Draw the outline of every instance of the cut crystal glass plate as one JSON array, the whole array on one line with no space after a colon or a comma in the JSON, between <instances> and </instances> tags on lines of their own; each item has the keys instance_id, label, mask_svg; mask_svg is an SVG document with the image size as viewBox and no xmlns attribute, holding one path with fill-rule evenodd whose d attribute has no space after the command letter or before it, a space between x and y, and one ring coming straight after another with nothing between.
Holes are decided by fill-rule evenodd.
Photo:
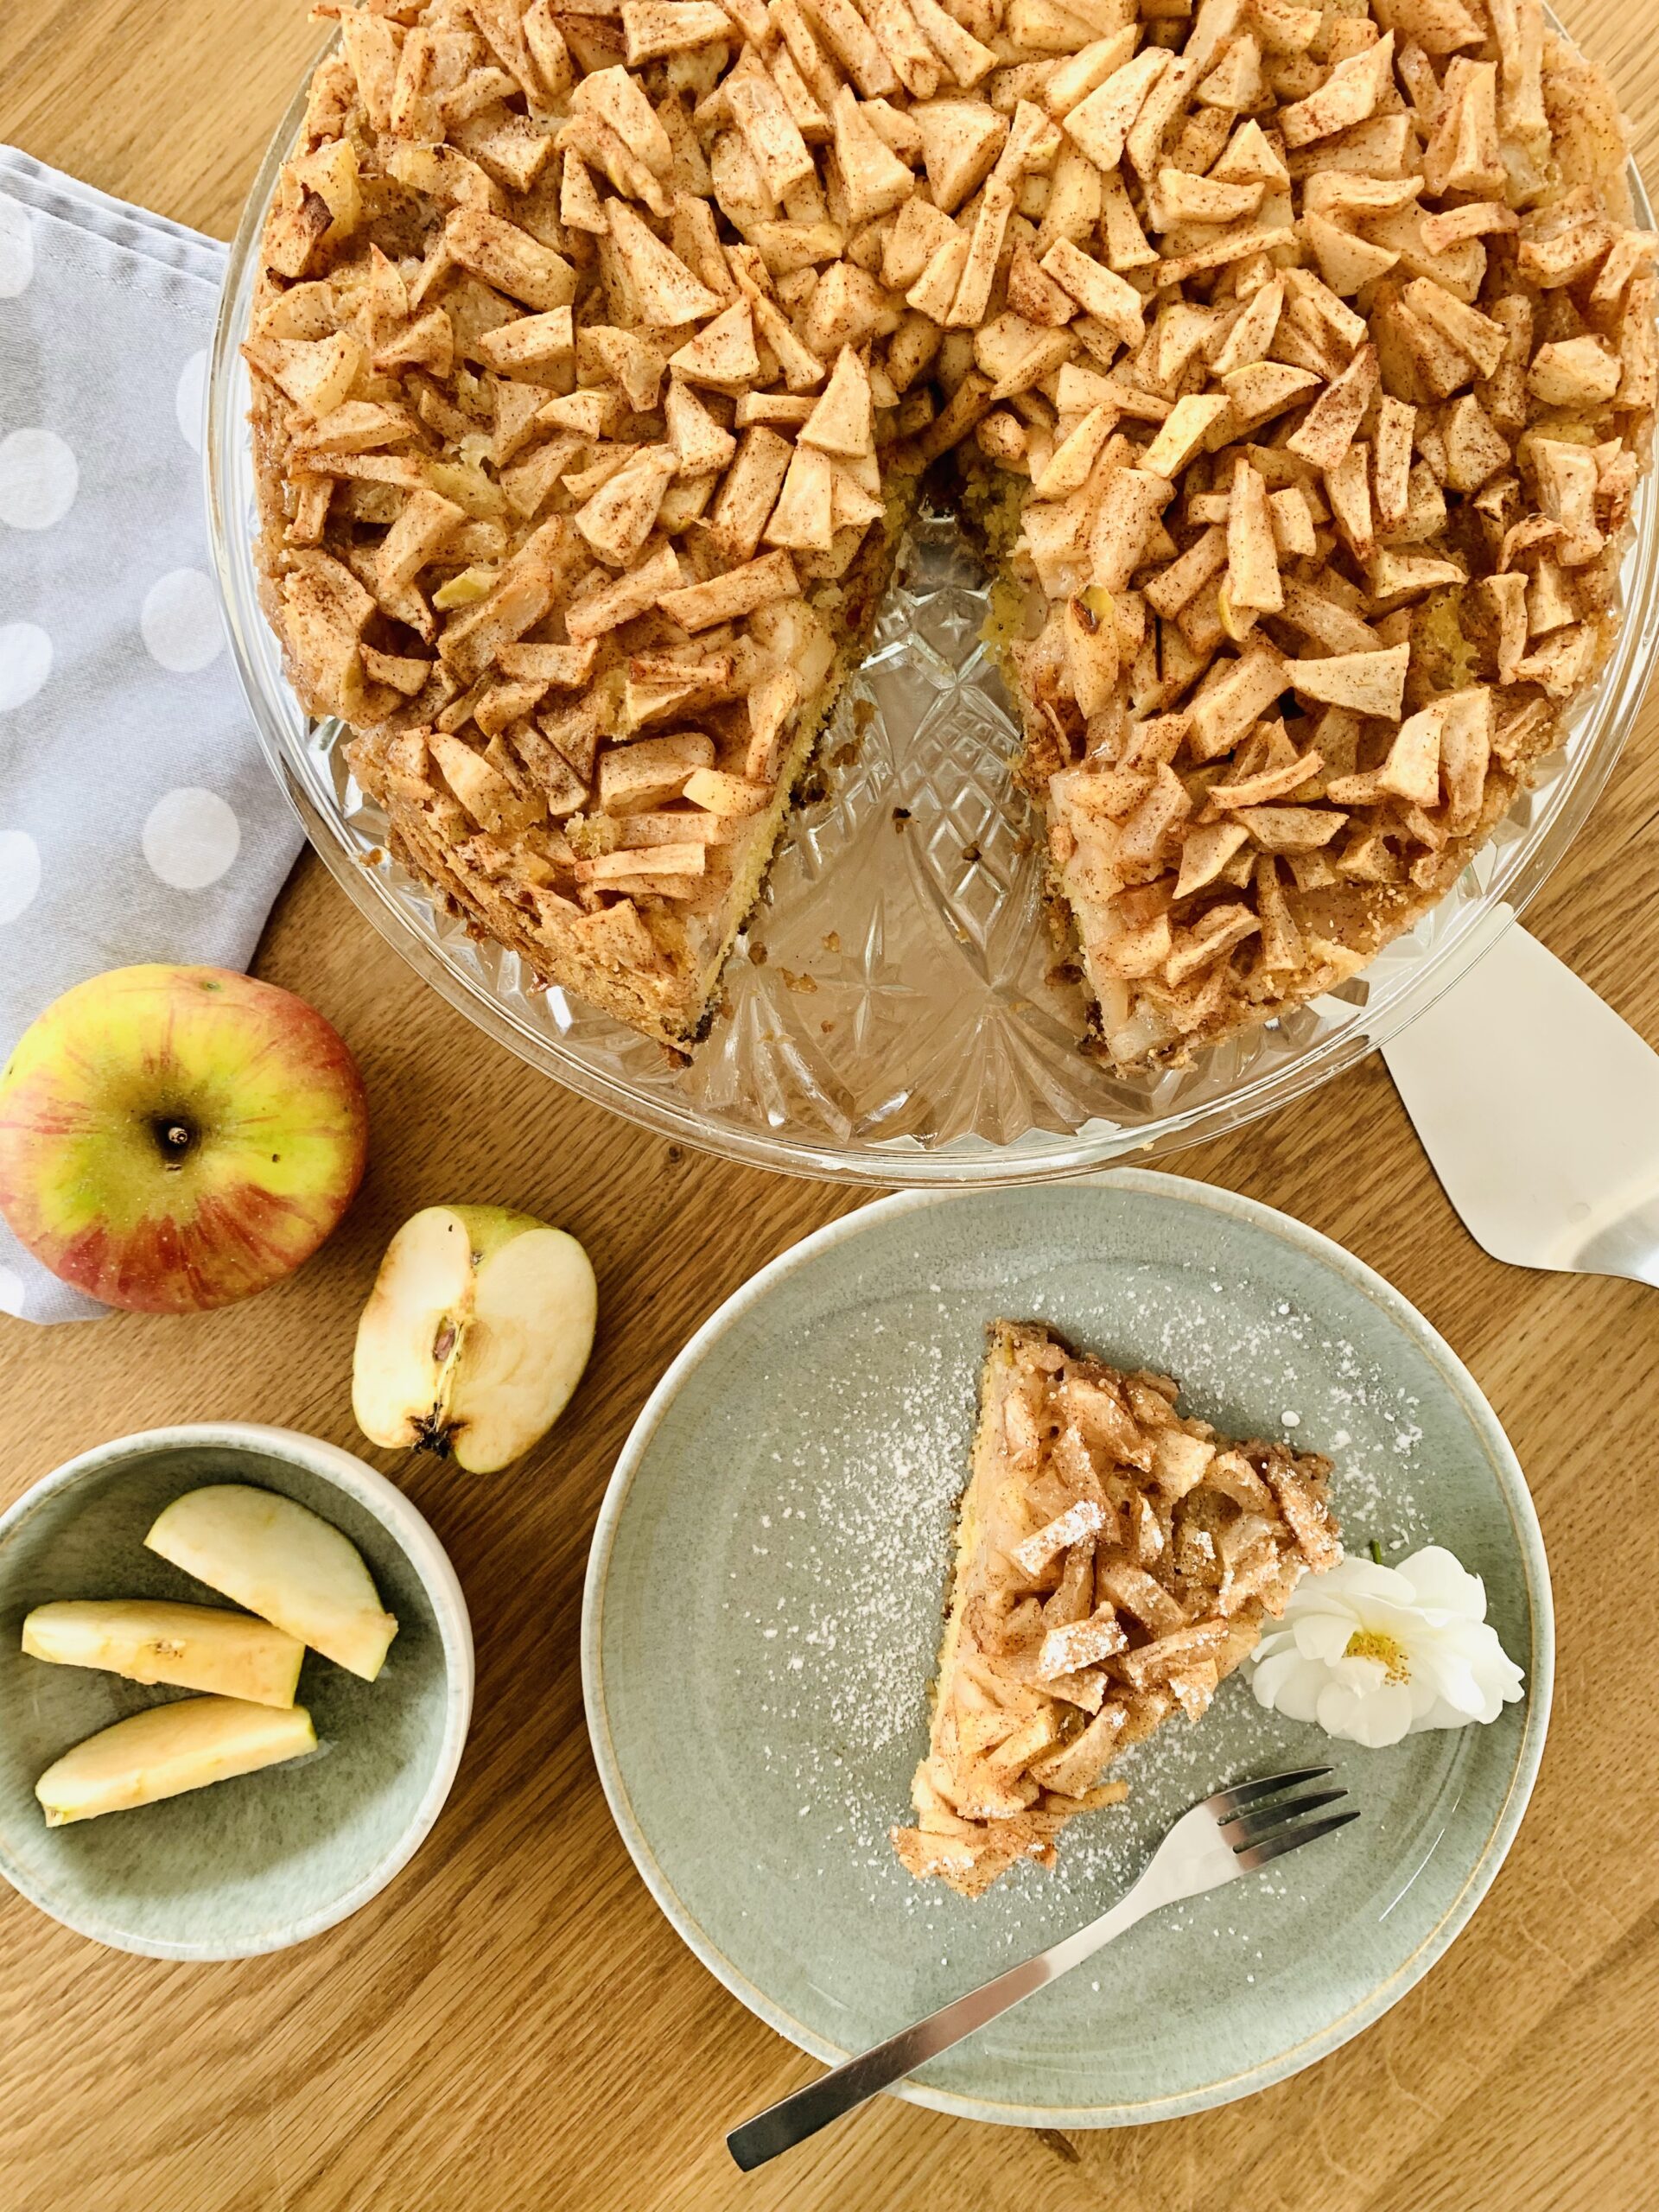
<instances>
[{"instance_id":1,"label":"cut crystal glass plate","mask_svg":"<svg viewBox=\"0 0 1659 2212\"><path fill-rule=\"evenodd\" d=\"M924 511L907 536L866 664L843 698L756 910L726 971L721 1011L689 1065L559 990L542 990L517 956L476 939L385 850L385 819L347 774L336 721L310 722L289 690L257 594L247 372L237 349L246 333L259 235L281 161L297 130L303 96L276 134L232 250L215 340L210 399L208 493L215 560L238 666L264 747L316 849L352 899L410 963L480 1027L562 1084L681 1141L779 1170L876 1185L961 1185L1047 1179L1218 1135L1288 1102L1361 1058L1452 985L1491 940L1493 910L1522 911L1565 853L1608 778L1639 703L1659 633L1659 487L1643 479L1622 579L1622 628L1606 670L1537 781L1440 906L1339 991L1198 1056L1189 1067L1124 1080L1084 1057L1080 993L1051 976L1056 953L1042 913L1040 825L1010 780L1018 728L981 637L988 606L984 578L950 518ZM1631 168L1637 220L1650 227L1649 202Z\"/></svg>"}]
</instances>

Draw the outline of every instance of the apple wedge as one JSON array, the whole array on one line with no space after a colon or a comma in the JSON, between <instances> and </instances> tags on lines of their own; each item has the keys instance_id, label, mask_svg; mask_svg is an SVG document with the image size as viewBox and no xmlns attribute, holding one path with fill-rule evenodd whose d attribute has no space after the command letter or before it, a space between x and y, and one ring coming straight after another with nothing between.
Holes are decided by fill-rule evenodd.
<instances>
[{"instance_id":1,"label":"apple wedge","mask_svg":"<svg viewBox=\"0 0 1659 2212\"><path fill-rule=\"evenodd\" d=\"M378 1676L398 1623L383 1608L361 1554L349 1540L315 1513L283 1495L250 1485L210 1485L186 1494L165 1509L144 1538L148 1548L368 1681Z\"/></svg>"},{"instance_id":2,"label":"apple wedge","mask_svg":"<svg viewBox=\"0 0 1659 2212\"><path fill-rule=\"evenodd\" d=\"M359 1425L371 1441L389 1447L423 1446L452 1456L468 1472L495 1472L527 1452L555 1422L576 1387L593 1347L598 1291L588 1255L575 1238L528 1215L489 1208L436 1205L412 1217L391 1241L359 1321L353 1364L353 1408Z\"/></svg>"},{"instance_id":3,"label":"apple wedge","mask_svg":"<svg viewBox=\"0 0 1659 2212\"><path fill-rule=\"evenodd\" d=\"M32 1610L22 1623L22 1651L44 1662L106 1670L144 1684L165 1684L276 1707L292 1707L304 1651L304 1643L283 1630L251 1615L194 1605L135 1600L52 1602Z\"/></svg>"},{"instance_id":4,"label":"apple wedge","mask_svg":"<svg viewBox=\"0 0 1659 2212\"><path fill-rule=\"evenodd\" d=\"M207 1696L150 1707L104 1730L70 1750L41 1776L35 1789L50 1827L147 1804L301 1756L316 1746L310 1715L301 1707L281 1709L226 1697Z\"/></svg>"}]
</instances>

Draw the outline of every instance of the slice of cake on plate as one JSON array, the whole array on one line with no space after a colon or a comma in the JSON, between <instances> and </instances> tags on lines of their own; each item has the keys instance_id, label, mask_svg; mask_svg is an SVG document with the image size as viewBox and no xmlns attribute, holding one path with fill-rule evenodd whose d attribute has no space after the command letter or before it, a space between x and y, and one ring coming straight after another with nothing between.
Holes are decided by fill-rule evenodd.
<instances>
[{"instance_id":1,"label":"slice of cake on plate","mask_svg":"<svg viewBox=\"0 0 1659 2212\"><path fill-rule=\"evenodd\" d=\"M977 1896L1023 1857L1052 1864L1056 1833L1069 1818L1127 1796L1126 1784L1102 1780L1114 1758L1179 1713L1196 1723L1306 1572L1321 1572L1343 1556L1325 1493L1331 1463L1274 1442L1232 1442L1176 1411L1178 1384L1154 1373L1124 1373L1073 1352L1046 1326L1001 1321L992 1325L970 1478L960 1507L956 1568L935 1685L929 1748L912 1785L918 1825L892 1832L899 1858L916 1877L938 1876L966 1897Z\"/></svg>"}]
</instances>

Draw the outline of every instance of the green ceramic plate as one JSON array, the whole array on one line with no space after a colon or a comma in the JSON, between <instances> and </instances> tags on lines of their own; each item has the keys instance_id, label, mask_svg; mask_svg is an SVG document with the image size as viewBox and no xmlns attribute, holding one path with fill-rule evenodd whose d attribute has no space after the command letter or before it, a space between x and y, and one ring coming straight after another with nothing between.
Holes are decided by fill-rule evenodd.
<instances>
[{"instance_id":1,"label":"green ceramic plate","mask_svg":"<svg viewBox=\"0 0 1659 2212\"><path fill-rule=\"evenodd\" d=\"M1338 1247L1284 1216L1228 1193L1152 1173L1123 1172L1087 1185L881 1201L810 1238L753 1279L693 1339L654 1392L622 1453L600 1518L588 1578L582 1644L588 1718L601 1773L620 1828L653 1895L696 1955L761 2018L826 2062L867 2045L1088 1920L1118 1897L1174 1815L1226 1781L1309 1763L1334 1764L1364 1818L1306 1853L1156 1917L918 2075L899 2093L947 2112L1019 2125L1113 2126L1189 2113L1262 2088L1331 2051L1395 2001L1448 1947L1491 1883L1519 1823L1542 1751L1553 1670L1548 1572L1522 1474L1491 1410L1450 1349L1389 1285ZM1337 1461L1333 1493L1351 1547L1380 1541L1386 1559L1433 1539L1485 1577L1492 1622L1528 1675L1528 1698L1495 1723L1370 1753L1261 1711L1236 1677L1199 1728L1169 1731L1122 1763L1133 1799L1069 1828L1054 1874L1027 1866L977 1904L910 1880L891 1856L886 1829L906 1813L944 1599L953 1503L965 1477L985 1323L995 1316L1039 1317L1118 1364L1162 1368L1182 1380L1186 1407L1234 1433L1284 1435Z\"/></svg>"}]
</instances>

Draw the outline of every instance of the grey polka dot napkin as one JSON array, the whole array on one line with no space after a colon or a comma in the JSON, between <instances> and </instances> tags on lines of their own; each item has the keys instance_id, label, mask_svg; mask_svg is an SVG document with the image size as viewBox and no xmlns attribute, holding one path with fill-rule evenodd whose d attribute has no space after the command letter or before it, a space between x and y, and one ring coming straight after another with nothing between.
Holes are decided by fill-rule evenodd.
<instances>
[{"instance_id":1,"label":"grey polka dot napkin","mask_svg":"<svg viewBox=\"0 0 1659 2212\"><path fill-rule=\"evenodd\" d=\"M218 242L112 200L0 145L0 1061L33 1017L69 985L112 966L156 958L245 966L302 836L262 760L225 643L207 541L201 470L207 354L225 251ZM44 1322L102 1311L57 1282L23 1253L0 1223L0 1311Z\"/></svg>"}]
</instances>

